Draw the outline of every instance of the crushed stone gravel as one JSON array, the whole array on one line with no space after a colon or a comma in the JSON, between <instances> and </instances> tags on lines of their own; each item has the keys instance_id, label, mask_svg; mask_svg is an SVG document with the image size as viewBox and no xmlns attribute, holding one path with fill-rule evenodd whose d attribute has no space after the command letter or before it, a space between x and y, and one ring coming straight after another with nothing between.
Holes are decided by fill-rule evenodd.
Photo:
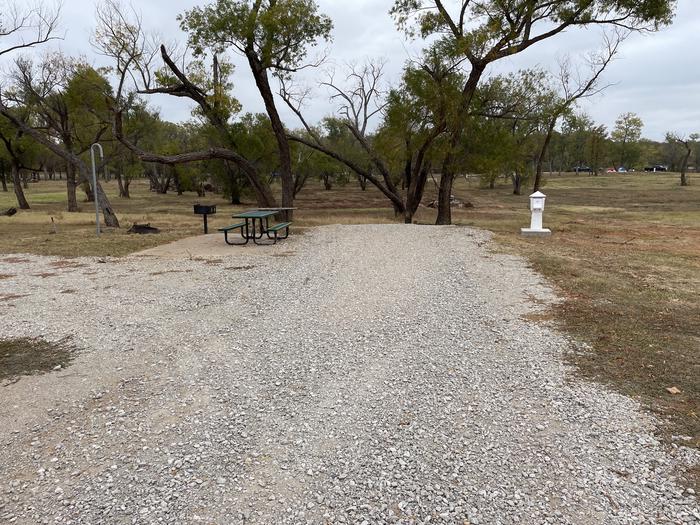
<instances>
[{"instance_id":1,"label":"crushed stone gravel","mask_svg":"<svg viewBox=\"0 0 700 525\"><path fill-rule=\"evenodd\" d=\"M0 523L37 524L391 524L669 524L700 523L700 508L694 493L679 482L685 468L700 463L697 452L679 445L664 446L653 436L657 422L631 399L575 377L563 359L577 344L552 327L528 321L523 317L558 299L522 259L490 252L490 234L469 228L404 225L364 225L320 227L272 247L231 248L231 256L210 260L139 257L106 260L0 256L0 302L4 337L42 337L51 341L70 337L80 351L70 367L0 385Z\"/></svg>"}]
</instances>

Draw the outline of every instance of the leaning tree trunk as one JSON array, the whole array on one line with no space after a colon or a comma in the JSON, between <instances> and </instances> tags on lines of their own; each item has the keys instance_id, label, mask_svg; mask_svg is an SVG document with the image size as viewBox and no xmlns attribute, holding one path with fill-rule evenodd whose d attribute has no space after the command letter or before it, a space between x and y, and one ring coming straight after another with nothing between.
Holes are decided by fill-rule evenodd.
<instances>
[{"instance_id":1,"label":"leaning tree trunk","mask_svg":"<svg viewBox=\"0 0 700 525\"><path fill-rule=\"evenodd\" d=\"M20 170L18 164L15 162L13 162L11 168L14 190L17 199L18 205L22 209L26 210L30 208L28 201L27 201L22 187L22 183L20 175Z\"/></svg>"},{"instance_id":2,"label":"leaning tree trunk","mask_svg":"<svg viewBox=\"0 0 700 525\"><path fill-rule=\"evenodd\" d=\"M81 186L82 189L85 194L86 197L85 202L95 203L94 202L94 194L91 183L90 182L86 180Z\"/></svg>"},{"instance_id":3,"label":"leaning tree trunk","mask_svg":"<svg viewBox=\"0 0 700 525\"><path fill-rule=\"evenodd\" d=\"M551 141L553 133L558 117L550 121L545 139L539 153L536 163L536 171L533 190L533 193L540 190L542 178L544 159Z\"/></svg>"},{"instance_id":4,"label":"leaning tree trunk","mask_svg":"<svg viewBox=\"0 0 700 525\"><path fill-rule=\"evenodd\" d=\"M241 185L239 181L240 168L233 169L228 161L226 161L225 165L229 176L230 202L233 205L237 205L241 204Z\"/></svg>"},{"instance_id":5,"label":"leaning tree trunk","mask_svg":"<svg viewBox=\"0 0 700 525\"><path fill-rule=\"evenodd\" d=\"M513 195L522 195L522 185L523 179L522 175L516 172L511 173L511 178L513 186Z\"/></svg>"},{"instance_id":6,"label":"leaning tree trunk","mask_svg":"<svg viewBox=\"0 0 700 525\"><path fill-rule=\"evenodd\" d=\"M692 152L691 150L688 150L683 160L680 177L680 182L681 186L689 186L689 181L687 175L687 167L690 156Z\"/></svg>"},{"instance_id":7,"label":"leaning tree trunk","mask_svg":"<svg viewBox=\"0 0 700 525\"><path fill-rule=\"evenodd\" d=\"M66 167L67 194L68 206L68 212L78 212L77 193L77 183L75 175L75 167L69 163Z\"/></svg>"},{"instance_id":8,"label":"leaning tree trunk","mask_svg":"<svg viewBox=\"0 0 700 525\"><path fill-rule=\"evenodd\" d=\"M128 191L128 187L125 187L121 172L118 168L115 172L115 177L117 181L119 194L119 198L130 198Z\"/></svg>"},{"instance_id":9,"label":"leaning tree trunk","mask_svg":"<svg viewBox=\"0 0 700 525\"><path fill-rule=\"evenodd\" d=\"M119 228L119 222L117 217L111 207L111 204L101 185L100 181L98 180L96 185L97 195L97 199L99 207L102 211L105 225L109 227Z\"/></svg>"},{"instance_id":10,"label":"leaning tree trunk","mask_svg":"<svg viewBox=\"0 0 700 525\"><path fill-rule=\"evenodd\" d=\"M422 201L428 177L428 174L431 168L430 164L421 166L420 173L411 175L406 196L406 207L404 215L404 222L407 224L411 224L421 202Z\"/></svg>"},{"instance_id":11,"label":"leaning tree trunk","mask_svg":"<svg viewBox=\"0 0 700 525\"><path fill-rule=\"evenodd\" d=\"M438 195L438 212L436 220L436 225L451 225L451 200L454 178L454 174L449 170L442 172Z\"/></svg>"},{"instance_id":12,"label":"leaning tree trunk","mask_svg":"<svg viewBox=\"0 0 700 525\"><path fill-rule=\"evenodd\" d=\"M183 192L182 185L179 173L176 166L172 164L172 173L173 181L178 196L182 196Z\"/></svg>"},{"instance_id":13,"label":"leaning tree trunk","mask_svg":"<svg viewBox=\"0 0 700 525\"><path fill-rule=\"evenodd\" d=\"M292 207L294 200L295 181L292 172L291 152L286 130L283 124L276 107L272 90L270 86L266 70L253 50L247 54L248 61L258 89L263 99L265 106L277 144L280 163L280 172L282 184L282 207ZM292 216L291 210L287 210L285 214L285 220L291 220Z\"/></svg>"}]
</instances>

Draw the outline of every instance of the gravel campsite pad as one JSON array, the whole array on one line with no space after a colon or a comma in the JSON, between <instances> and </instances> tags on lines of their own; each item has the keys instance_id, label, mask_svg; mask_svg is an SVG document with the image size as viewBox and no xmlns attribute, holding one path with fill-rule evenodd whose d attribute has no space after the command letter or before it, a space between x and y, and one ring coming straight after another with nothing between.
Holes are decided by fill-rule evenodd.
<instances>
[{"instance_id":1,"label":"gravel campsite pad","mask_svg":"<svg viewBox=\"0 0 700 525\"><path fill-rule=\"evenodd\" d=\"M70 341L77 351L69 365L7 381L0 386L0 523L170 524L437 523L463 524L550 523L700 523L700 511L693 491L678 483L685 468L699 462L696 453L681 446L664 446L654 436L656 422L630 399L576 378L563 361L575 345L557 330L525 319L556 297L522 259L492 253L487 233L464 228L380 225L322 227L272 247L231 247L230 256L213 259L137 257L103 260L0 256L0 311L4 337Z\"/></svg>"}]
</instances>

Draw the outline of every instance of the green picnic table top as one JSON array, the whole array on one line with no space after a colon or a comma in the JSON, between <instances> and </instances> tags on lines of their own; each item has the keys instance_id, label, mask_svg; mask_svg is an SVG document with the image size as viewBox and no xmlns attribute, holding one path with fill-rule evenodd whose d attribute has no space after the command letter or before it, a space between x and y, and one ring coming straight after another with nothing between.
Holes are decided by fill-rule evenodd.
<instances>
[{"instance_id":1,"label":"green picnic table top","mask_svg":"<svg viewBox=\"0 0 700 525\"><path fill-rule=\"evenodd\" d=\"M278 213L278 211L268 210L252 210L241 213L232 215L233 218L263 218L268 217L274 215Z\"/></svg>"}]
</instances>

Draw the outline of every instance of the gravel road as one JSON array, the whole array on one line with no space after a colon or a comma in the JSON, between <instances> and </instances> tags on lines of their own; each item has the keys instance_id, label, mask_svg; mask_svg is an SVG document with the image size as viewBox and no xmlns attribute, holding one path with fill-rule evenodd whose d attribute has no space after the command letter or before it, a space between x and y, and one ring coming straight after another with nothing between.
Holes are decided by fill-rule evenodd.
<instances>
[{"instance_id":1,"label":"gravel road","mask_svg":"<svg viewBox=\"0 0 700 525\"><path fill-rule=\"evenodd\" d=\"M0 386L0 523L149 524L415 524L556 524L700 523L700 508L694 493L678 484L684 468L698 462L698 454L680 446L664 447L654 438L655 421L630 399L574 377L563 359L575 346L563 333L523 318L556 297L522 259L491 253L487 233L464 228L380 225L322 227L272 247L231 248L231 256L210 261L145 257L106 260L0 256L0 310L4 337L39 336L55 341L69 335L81 352L70 367Z\"/></svg>"}]
</instances>

